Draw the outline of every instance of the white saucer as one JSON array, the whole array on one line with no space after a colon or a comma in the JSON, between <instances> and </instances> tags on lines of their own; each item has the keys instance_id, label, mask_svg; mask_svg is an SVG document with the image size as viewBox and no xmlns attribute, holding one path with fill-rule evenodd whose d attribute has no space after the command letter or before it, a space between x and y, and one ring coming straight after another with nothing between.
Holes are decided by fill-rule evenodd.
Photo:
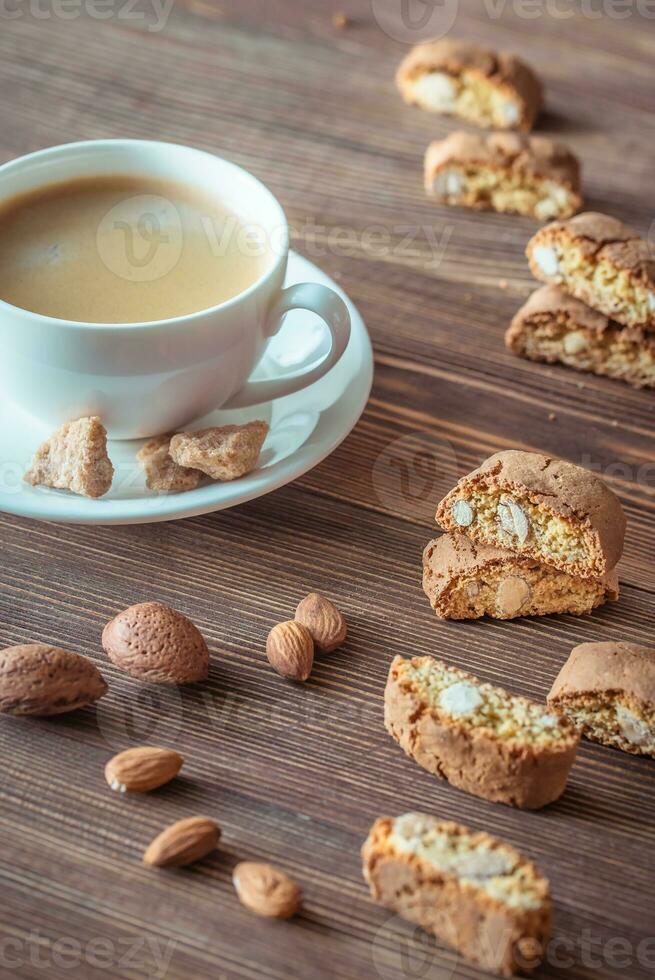
<instances>
[{"instance_id":1,"label":"white saucer","mask_svg":"<svg viewBox=\"0 0 655 980\"><path fill-rule=\"evenodd\" d=\"M108 495L96 501L62 491L29 487L21 479L37 447L50 433L11 403L0 401L0 511L42 520L91 524L124 524L157 522L194 516L231 507L264 495L298 478L327 457L349 434L365 408L372 384L373 362L370 340L359 312L337 284L306 259L291 252L286 284L305 281L322 283L338 291L348 305L352 320L352 336L346 352L336 367L317 383L294 395L247 410L217 411L187 428L238 423L258 418L268 421L271 428L261 454L259 468L246 477L230 483L212 483L183 494L157 494L146 489L142 470L135 458L141 442L109 442L109 453L115 468L114 485ZM321 357L328 339L325 330L315 315L297 311L289 314L279 335L270 344L255 376L278 375L281 369L292 371Z\"/></svg>"}]
</instances>

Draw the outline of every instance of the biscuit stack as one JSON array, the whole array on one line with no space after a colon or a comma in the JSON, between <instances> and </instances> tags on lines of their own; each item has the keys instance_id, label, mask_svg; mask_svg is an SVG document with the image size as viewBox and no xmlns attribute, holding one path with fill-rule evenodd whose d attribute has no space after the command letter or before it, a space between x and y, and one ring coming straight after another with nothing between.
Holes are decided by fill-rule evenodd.
<instances>
[{"instance_id":1,"label":"biscuit stack","mask_svg":"<svg viewBox=\"0 0 655 980\"><path fill-rule=\"evenodd\" d=\"M508 450L493 455L476 470L461 480L439 505L435 519L447 534L429 543L424 553L423 587L438 617L445 619L472 619L487 615L501 620L520 616L559 613L585 614L619 595L616 567L623 550L626 520L618 498L597 476L578 466L535 453Z\"/></svg>"},{"instance_id":2,"label":"biscuit stack","mask_svg":"<svg viewBox=\"0 0 655 980\"><path fill-rule=\"evenodd\" d=\"M599 213L587 212L565 221L556 221L541 229L528 243L527 254L533 275L544 285L534 293L517 313L506 335L506 346L515 353L532 360L563 364L579 370L624 381L637 388L655 388L655 254L651 245L618 220Z\"/></svg>"}]
</instances>

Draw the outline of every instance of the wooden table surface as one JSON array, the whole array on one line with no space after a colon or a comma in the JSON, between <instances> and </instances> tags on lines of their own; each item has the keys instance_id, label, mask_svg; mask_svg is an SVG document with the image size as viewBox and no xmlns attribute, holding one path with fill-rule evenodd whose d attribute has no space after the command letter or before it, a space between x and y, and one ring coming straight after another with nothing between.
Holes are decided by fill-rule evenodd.
<instances>
[{"instance_id":1,"label":"wooden table surface","mask_svg":"<svg viewBox=\"0 0 655 980\"><path fill-rule=\"evenodd\" d=\"M0 153L2 160L51 144L90 137L135 136L177 140L223 154L263 178L283 202L293 226L293 245L340 281L366 318L376 351L376 380L368 409L353 433L333 456L294 485L234 510L183 522L124 528L62 527L0 515L0 643L53 642L92 656L110 682L110 693L97 707L54 720L1 720L1 977L333 978L476 978L481 974L371 903L360 873L359 848L374 817L423 809L503 836L536 859L553 884L556 938L541 977L631 979L655 973L655 763L584 743L564 798L541 813L520 813L473 798L432 778L404 757L382 728L382 693L389 662L395 654L433 654L540 700L575 643L595 639L655 640L653 393L512 358L503 348L503 329L532 286L523 247L536 226L527 219L450 210L426 202L421 185L421 157L429 139L447 134L454 125L402 105L392 75L408 44L386 19L396 0L342 0L351 23L338 30L329 0L183 0L162 25L148 0L135 7L116 1L103 21L89 0L58 7L20 0L0 14ZM433 531L434 505L458 478L496 449L540 449L602 472L624 503L629 520L620 602L588 617L449 624L437 622L421 590L420 556ZM450 4L455 34L524 53L546 80L548 105L540 130L566 140L583 159L587 204L622 218L647 235L655 214L653 174L655 21L642 4L590 3L572 17L574 4L470 3ZM109 665L99 645L102 627L121 607L145 599L159 599L187 613L204 632L213 653L209 684L177 691L142 687ZM264 657L265 634L313 588L334 597L350 621L350 638L342 651L321 658L306 686L293 686L272 672ZM278 862L303 884L302 915L286 924L255 919L235 901L230 868L244 857ZM150 797L128 799L110 792L102 768L114 750L146 742L175 746L186 756L184 776ZM166 823L199 812L217 817L224 839L215 856L179 873L153 873L139 863L144 846ZM448 16L443 4L432 5L431 17Z\"/></svg>"}]
</instances>

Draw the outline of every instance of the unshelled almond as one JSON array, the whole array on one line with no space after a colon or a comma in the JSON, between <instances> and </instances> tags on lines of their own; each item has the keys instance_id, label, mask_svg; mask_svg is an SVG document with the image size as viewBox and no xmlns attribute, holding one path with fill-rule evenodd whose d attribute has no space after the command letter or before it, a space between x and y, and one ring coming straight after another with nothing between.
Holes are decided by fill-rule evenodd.
<instances>
[{"instance_id":1,"label":"unshelled almond","mask_svg":"<svg viewBox=\"0 0 655 980\"><path fill-rule=\"evenodd\" d=\"M233 883L238 897L242 904L251 911L260 916L284 919L292 917L298 910L301 897L301 891L297 883L282 871L274 866L266 863L252 862L241 862L235 868L233 874Z\"/></svg>"},{"instance_id":2,"label":"unshelled almond","mask_svg":"<svg viewBox=\"0 0 655 980\"><path fill-rule=\"evenodd\" d=\"M104 629L102 640L105 651L115 665L137 679L153 684L183 684L192 683L206 679L209 667L209 652L205 641L198 629L187 617L165 605L157 602L146 602L129 607L117 615Z\"/></svg>"},{"instance_id":3,"label":"unshelled almond","mask_svg":"<svg viewBox=\"0 0 655 980\"><path fill-rule=\"evenodd\" d=\"M299 604L296 611L295 619L306 627L312 635L316 647L323 652L332 652L343 644L347 635L347 624L345 618L332 602L320 594L314 592L305 597Z\"/></svg>"},{"instance_id":4,"label":"unshelled almond","mask_svg":"<svg viewBox=\"0 0 655 980\"><path fill-rule=\"evenodd\" d=\"M173 750L155 747L146 746L131 748L117 754L105 766L105 778L111 788L120 792L147 792L160 787L172 780L179 772L183 764L183 757Z\"/></svg>"},{"instance_id":5,"label":"unshelled almond","mask_svg":"<svg viewBox=\"0 0 655 980\"><path fill-rule=\"evenodd\" d=\"M39 643L19 645L0 650L0 712L15 715L52 716L72 711L90 704L102 697L107 692L107 684L93 662L80 654Z\"/></svg>"},{"instance_id":6,"label":"unshelled almond","mask_svg":"<svg viewBox=\"0 0 655 980\"><path fill-rule=\"evenodd\" d=\"M208 855L217 845L221 835L220 827L208 817L197 816L183 819L169 826L154 839L144 853L143 863L149 866L162 867L180 867L185 866Z\"/></svg>"},{"instance_id":7,"label":"unshelled almond","mask_svg":"<svg viewBox=\"0 0 655 980\"><path fill-rule=\"evenodd\" d=\"M286 678L296 681L306 681L312 670L314 655L314 642L311 634L307 628L302 624L292 620L276 625L269 633L266 645L266 651L269 661L276 671Z\"/></svg>"}]
</instances>

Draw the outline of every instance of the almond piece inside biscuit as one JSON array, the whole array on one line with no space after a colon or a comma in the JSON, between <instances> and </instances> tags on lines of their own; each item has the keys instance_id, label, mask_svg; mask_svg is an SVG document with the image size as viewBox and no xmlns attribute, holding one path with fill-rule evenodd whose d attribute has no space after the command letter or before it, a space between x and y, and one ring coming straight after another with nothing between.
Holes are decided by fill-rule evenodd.
<instances>
[{"instance_id":1,"label":"almond piece inside biscuit","mask_svg":"<svg viewBox=\"0 0 655 980\"><path fill-rule=\"evenodd\" d=\"M557 253L553 247L542 245L538 245L534 248L533 257L535 262L544 275L550 278L558 276L559 272L559 263Z\"/></svg>"},{"instance_id":2,"label":"almond piece inside biscuit","mask_svg":"<svg viewBox=\"0 0 655 980\"><path fill-rule=\"evenodd\" d=\"M529 585L524 579L519 576L508 576L499 583L496 596L496 601L499 612L504 615L511 615L515 614L526 605L530 598L531 593Z\"/></svg>"},{"instance_id":3,"label":"almond piece inside biscuit","mask_svg":"<svg viewBox=\"0 0 655 980\"><path fill-rule=\"evenodd\" d=\"M473 522L475 515L474 511L470 504L462 499L454 502L452 508L452 514L455 521L459 526L464 527L470 526Z\"/></svg>"},{"instance_id":4,"label":"almond piece inside biscuit","mask_svg":"<svg viewBox=\"0 0 655 980\"><path fill-rule=\"evenodd\" d=\"M499 504L497 510L498 517L502 528L508 533L516 536L519 545L523 545L527 539L529 533L530 527L528 519L524 512L516 502L510 497L505 497Z\"/></svg>"}]
</instances>

